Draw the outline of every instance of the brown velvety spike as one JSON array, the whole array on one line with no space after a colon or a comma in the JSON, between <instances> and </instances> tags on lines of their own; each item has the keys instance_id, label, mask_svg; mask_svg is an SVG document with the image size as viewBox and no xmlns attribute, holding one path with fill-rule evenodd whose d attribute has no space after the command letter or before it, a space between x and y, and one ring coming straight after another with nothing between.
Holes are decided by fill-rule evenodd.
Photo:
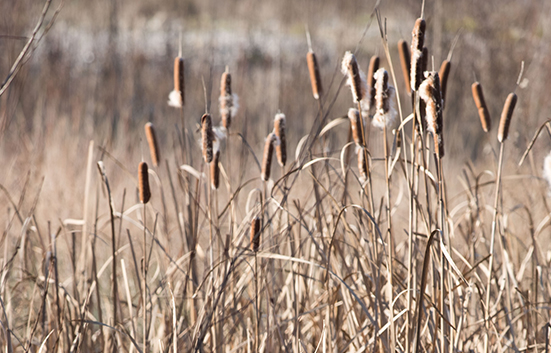
<instances>
[{"instance_id":1,"label":"brown velvety spike","mask_svg":"<svg viewBox=\"0 0 551 353\"><path fill-rule=\"evenodd\" d=\"M367 76L367 84L369 95L369 108L374 107L375 103L375 81L374 77L375 73L379 69L379 65L380 61L379 57L375 55L371 57Z\"/></svg>"},{"instance_id":2,"label":"brown velvety spike","mask_svg":"<svg viewBox=\"0 0 551 353\"><path fill-rule=\"evenodd\" d=\"M513 113L517 100L517 95L514 93L510 93L507 98L502 111L499 128L498 134L498 138L499 142L503 143L507 139L511 120Z\"/></svg>"},{"instance_id":3,"label":"brown velvety spike","mask_svg":"<svg viewBox=\"0 0 551 353\"><path fill-rule=\"evenodd\" d=\"M398 43L398 49L400 58L401 66L408 94L411 94L410 75L410 64L411 66L410 57L410 53L408 45L405 40L400 40Z\"/></svg>"},{"instance_id":4,"label":"brown velvety spike","mask_svg":"<svg viewBox=\"0 0 551 353\"><path fill-rule=\"evenodd\" d=\"M449 73L450 73L451 65L450 61L446 59L442 63L439 72L441 90L442 100L444 101L444 105L445 105L446 97L447 85Z\"/></svg>"},{"instance_id":5,"label":"brown velvety spike","mask_svg":"<svg viewBox=\"0 0 551 353\"><path fill-rule=\"evenodd\" d=\"M202 150L204 161L209 164L213 158L213 144L214 134L212 130L212 122L210 114L204 114L201 119L202 143Z\"/></svg>"},{"instance_id":6,"label":"brown velvety spike","mask_svg":"<svg viewBox=\"0 0 551 353\"><path fill-rule=\"evenodd\" d=\"M263 181L268 181L270 177L272 160L273 156L274 144L277 139L276 135L274 133L270 133L266 139L264 150L262 165L261 177Z\"/></svg>"},{"instance_id":7,"label":"brown velvety spike","mask_svg":"<svg viewBox=\"0 0 551 353\"><path fill-rule=\"evenodd\" d=\"M215 190L219 188L220 177L219 160L220 155L220 151L218 149L214 155L213 160L210 165L211 179L211 188Z\"/></svg>"},{"instance_id":8,"label":"brown velvety spike","mask_svg":"<svg viewBox=\"0 0 551 353\"><path fill-rule=\"evenodd\" d=\"M481 123L484 132L489 132L491 129L491 120L489 112L486 105L481 84L478 82L472 83L472 93L475 104L477 108Z\"/></svg>"},{"instance_id":9,"label":"brown velvety spike","mask_svg":"<svg viewBox=\"0 0 551 353\"><path fill-rule=\"evenodd\" d=\"M276 155L278 162L281 167L285 166L287 157L286 144L286 137L285 133L286 125L286 118L284 114L280 113L275 115L274 124L274 130L275 134L279 139L279 143L276 147Z\"/></svg>"},{"instance_id":10,"label":"brown velvety spike","mask_svg":"<svg viewBox=\"0 0 551 353\"><path fill-rule=\"evenodd\" d=\"M313 95L313 96L317 101L323 93L319 68L316 56L312 50L307 53L307 61L310 77Z\"/></svg>"},{"instance_id":11,"label":"brown velvety spike","mask_svg":"<svg viewBox=\"0 0 551 353\"><path fill-rule=\"evenodd\" d=\"M148 172L148 167L146 162L140 162L138 170L138 179L139 193L140 203L146 204L149 202L151 195L149 183Z\"/></svg>"},{"instance_id":12,"label":"brown velvety spike","mask_svg":"<svg viewBox=\"0 0 551 353\"><path fill-rule=\"evenodd\" d=\"M350 121L353 139L357 146L364 146L364 137L362 134L363 129L361 125L362 121L360 117L360 114L358 110L353 108L350 108L348 112L348 117Z\"/></svg>"},{"instance_id":13,"label":"brown velvety spike","mask_svg":"<svg viewBox=\"0 0 551 353\"><path fill-rule=\"evenodd\" d=\"M252 220L251 224L250 233L250 244L251 248L254 252L258 252L260 245L260 238L261 224L260 219L261 218L257 217Z\"/></svg>"},{"instance_id":14,"label":"brown velvety spike","mask_svg":"<svg viewBox=\"0 0 551 353\"><path fill-rule=\"evenodd\" d=\"M184 94L185 87L184 76L184 59L181 57L176 57L174 63L174 90L180 92L182 107L185 103Z\"/></svg>"},{"instance_id":15,"label":"brown velvety spike","mask_svg":"<svg viewBox=\"0 0 551 353\"><path fill-rule=\"evenodd\" d=\"M160 160L160 151L159 149L155 131L153 124L149 122L145 124L145 132L149 147L151 156L152 162L154 166L158 166L158 164Z\"/></svg>"}]
</instances>

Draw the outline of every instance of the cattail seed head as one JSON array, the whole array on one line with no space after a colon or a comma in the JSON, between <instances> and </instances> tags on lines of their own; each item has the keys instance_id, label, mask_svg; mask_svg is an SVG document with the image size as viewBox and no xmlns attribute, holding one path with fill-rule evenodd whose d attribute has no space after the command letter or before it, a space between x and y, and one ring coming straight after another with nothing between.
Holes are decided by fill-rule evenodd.
<instances>
[{"instance_id":1,"label":"cattail seed head","mask_svg":"<svg viewBox=\"0 0 551 353\"><path fill-rule=\"evenodd\" d=\"M412 91L417 91L417 90L423 79L423 70L422 66L423 56L424 37L426 24L423 19L420 18L416 20L412 33L411 54L410 77L410 83Z\"/></svg>"},{"instance_id":2,"label":"cattail seed head","mask_svg":"<svg viewBox=\"0 0 551 353\"><path fill-rule=\"evenodd\" d=\"M263 181L268 181L270 177L274 146L277 142L278 139L274 132L271 132L266 139L265 144L263 157L262 166L261 177Z\"/></svg>"},{"instance_id":3,"label":"cattail seed head","mask_svg":"<svg viewBox=\"0 0 551 353\"><path fill-rule=\"evenodd\" d=\"M211 117L209 114L204 114L201 119L202 143L202 150L203 156L205 163L210 163L213 158L213 144L214 136Z\"/></svg>"},{"instance_id":4,"label":"cattail seed head","mask_svg":"<svg viewBox=\"0 0 551 353\"><path fill-rule=\"evenodd\" d=\"M424 19L420 18L418 18L415 23L412 32L412 40L411 47L412 51L415 49L422 51L422 50L424 46L424 39L425 35L426 23Z\"/></svg>"},{"instance_id":5,"label":"cattail seed head","mask_svg":"<svg viewBox=\"0 0 551 353\"><path fill-rule=\"evenodd\" d=\"M215 190L219 188L220 176L219 162L220 152L218 149L214 154L213 160L212 161L210 165L211 179L211 188Z\"/></svg>"},{"instance_id":6,"label":"cattail seed head","mask_svg":"<svg viewBox=\"0 0 551 353\"><path fill-rule=\"evenodd\" d=\"M365 74L361 70L358 65L355 56L349 51L347 51L343 59L341 69L343 74L347 75L348 78L347 83L351 88L354 102L359 102L365 97L367 90L367 86Z\"/></svg>"},{"instance_id":7,"label":"cattail seed head","mask_svg":"<svg viewBox=\"0 0 551 353\"><path fill-rule=\"evenodd\" d=\"M281 167L285 166L287 157L286 144L286 137L285 133L286 125L286 118L284 114L280 113L275 115L274 124L274 130L275 134L279 139L279 143L276 147L276 155L278 162Z\"/></svg>"},{"instance_id":8,"label":"cattail seed head","mask_svg":"<svg viewBox=\"0 0 551 353\"><path fill-rule=\"evenodd\" d=\"M323 93L322 87L320 73L315 53L312 51L307 52L307 61L310 77L312 88L313 96L317 101Z\"/></svg>"},{"instance_id":9,"label":"cattail seed head","mask_svg":"<svg viewBox=\"0 0 551 353\"><path fill-rule=\"evenodd\" d=\"M439 72L440 82L442 97L443 105L445 105L446 98L446 94L448 78L451 67L451 62L447 59L442 62Z\"/></svg>"},{"instance_id":10,"label":"cattail seed head","mask_svg":"<svg viewBox=\"0 0 551 353\"><path fill-rule=\"evenodd\" d=\"M435 151L441 159L444 155L443 133L442 102L438 72L426 72L426 78L419 87L419 96L424 102L426 106L426 110L427 130L430 131L433 135L435 147Z\"/></svg>"},{"instance_id":11,"label":"cattail seed head","mask_svg":"<svg viewBox=\"0 0 551 353\"><path fill-rule=\"evenodd\" d=\"M221 81L221 85L219 103L220 101L220 111L222 124L227 130L230 127L233 115L233 110L234 102L231 87L231 74L227 71L222 74Z\"/></svg>"},{"instance_id":12,"label":"cattail seed head","mask_svg":"<svg viewBox=\"0 0 551 353\"><path fill-rule=\"evenodd\" d=\"M154 127L152 123L150 122L149 122L145 124L145 132L149 147L151 156L152 162L154 166L158 166L158 164L160 160L160 152L157 141Z\"/></svg>"},{"instance_id":13,"label":"cattail seed head","mask_svg":"<svg viewBox=\"0 0 551 353\"><path fill-rule=\"evenodd\" d=\"M408 94L411 93L410 76L410 68L411 64L410 59L410 53L407 42L404 40L400 40L398 43L398 49L400 58L401 66L405 82L407 88Z\"/></svg>"},{"instance_id":14,"label":"cattail seed head","mask_svg":"<svg viewBox=\"0 0 551 353\"><path fill-rule=\"evenodd\" d=\"M368 176L367 155L366 149L362 148L358 150L358 156L357 154L358 160L358 167L360 175L360 180L362 183L366 181Z\"/></svg>"},{"instance_id":15,"label":"cattail seed head","mask_svg":"<svg viewBox=\"0 0 551 353\"><path fill-rule=\"evenodd\" d=\"M393 124L396 116L396 111L393 104L394 102L394 96L395 92L393 87L388 84L389 76L387 71L383 68L380 68L374 75L376 81L375 84L375 102L376 112L373 118L373 125L383 129L385 125L389 126Z\"/></svg>"},{"instance_id":16,"label":"cattail seed head","mask_svg":"<svg viewBox=\"0 0 551 353\"><path fill-rule=\"evenodd\" d=\"M174 61L174 90L170 93L169 98L169 105L175 107L181 107L185 104L184 93L185 86L184 83L184 59L181 57L176 57Z\"/></svg>"},{"instance_id":17,"label":"cattail seed head","mask_svg":"<svg viewBox=\"0 0 551 353\"><path fill-rule=\"evenodd\" d=\"M261 221L259 217L255 217L252 221L251 223L250 236L250 244L251 248L254 252L258 252L260 244L260 241Z\"/></svg>"},{"instance_id":18,"label":"cattail seed head","mask_svg":"<svg viewBox=\"0 0 551 353\"><path fill-rule=\"evenodd\" d=\"M375 73L379 70L379 65L380 59L377 55L371 57L369 66L368 70L367 81L368 93L369 99L368 110L375 106L375 83L376 81L374 77Z\"/></svg>"},{"instance_id":19,"label":"cattail seed head","mask_svg":"<svg viewBox=\"0 0 551 353\"><path fill-rule=\"evenodd\" d=\"M364 137L362 133L363 129L361 124L363 124L363 122L360 116L360 114L358 110L353 108L350 108L348 112L348 117L350 121L353 139L357 146L364 146Z\"/></svg>"},{"instance_id":20,"label":"cattail seed head","mask_svg":"<svg viewBox=\"0 0 551 353\"><path fill-rule=\"evenodd\" d=\"M481 123L484 132L489 132L491 128L491 120L489 112L486 105L481 84L478 82L472 83L472 93L475 104L477 108Z\"/></svg>"},{"instance_id":21,"label":"cattail seed head","mask_svg":"<svg viewBox=\"0 0 551 353\"><path fill-rule=\"evenodd\" d=\"M514 93L510 93L507 98L502 111L499 128L498 135L498 139L501 144L506 140L508 136L509 128L514 109L517 101L517 95Z\"/></svg>"},{"instance_id":22,"label":"cattail seed head","mask_svg":"<svg viewBox=\"0 0 551 353\"><path fill-rule=\"evenodd\" d=\"M151 195L149 183L148 172L148 167L146 162L140 162L138 170L138 178L139 196L141 204L146 204L149 202Z\"/></svg>"}]
</instances>

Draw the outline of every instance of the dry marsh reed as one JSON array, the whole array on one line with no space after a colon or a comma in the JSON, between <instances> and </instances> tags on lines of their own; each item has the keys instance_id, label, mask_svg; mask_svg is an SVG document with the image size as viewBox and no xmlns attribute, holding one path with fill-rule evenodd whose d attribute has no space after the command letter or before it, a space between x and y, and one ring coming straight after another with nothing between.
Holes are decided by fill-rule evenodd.
<instances>
[{"instance_id":1,"label":"dry marsh reed","mask_svg":"<svg viewBox=\"0 0 551 353\"><path fill-rule=\"evenodd\" d=\"M10 352L287 352L549 352L551 313L551 214L549 186L551 159L537 150L546 144L551 121L541 122L525 153L528 166L515 167L528 137L524 133L525 120L511 118L536 114L538 103L527 93L533 74L505 99L498 130L491 131L490 111L496 110L505 94L490 87L465 79L466 61L459 44L454 53L454 75L450 75L450 60L444 60L438 72L432 67L450 34L435 39L435 32L455 23L437 24L438 11L426 3L426 20L410 16L406 30L391 17L384 23L379 9L375 10L382 36L376 43L362 39L355 49L345 40L329 52L320 41L319 57L303 42L299 64L287 65L289 53L281 48L276 61L259 51L244 51L236 63L217 56L199 63L190 45L173 62L163 55L162 73L151 97L166 109L161 117L142 115L100 132L92 143L87 139L88 157L83 159L70 139L79 129L60 136L61 127L19 139L23 150L39 139L61 140L64 147L50 152L56 159L43 159L41 150L27 160L60 177L43 181L35 172L23 171L20 161L1 160L8 176L0 176L0 199L4 204L0 242L0 350ZM471 129L478 160L467 160L457 147L458 127ZM126 117L125 102L142 90L136 70L134 92L122 94L110 107ZM30 114L13 96L1 98L8 108L0 116ZM141 149L144 125L153 168L149 168ZM412 42L389 46L413 28ZM396 80L393 63L399 63L405 79ZM57 183L66 189L58 203L54 197ZM62 153L68 154L71 168L59 165ZM237 91L244 107L236 120ZM359 36L350 25L343 28L348 37ZM42 210L62 208L54 219ZM3 179L16 176L17 182L8 186ZM483 83L489 74L476 67ZM261 76L273 66L271 80ZM275 158L281 168L271 168ZM92 172L96 162L100 173Z\"/></svg>"}]
</instances>

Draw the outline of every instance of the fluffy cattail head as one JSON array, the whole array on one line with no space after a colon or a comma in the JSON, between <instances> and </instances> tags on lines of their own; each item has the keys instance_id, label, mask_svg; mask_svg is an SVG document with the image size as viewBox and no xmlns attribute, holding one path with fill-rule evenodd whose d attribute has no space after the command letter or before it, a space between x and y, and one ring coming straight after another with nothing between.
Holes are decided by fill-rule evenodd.
<instances>
[{"instance_id":1,"label":"fluffy cattail head","mask_svg":"<svg viewBox=\"0 0 551 353\"><path fill-rule=\"evenodd\" d=\"M174 89L169 96L169 105L176 107L181 107L185 104L184 93L184 88L185 90L184 81L184 59L181 57L176 57L174 61Z\"/></svg>"},{"instance_id":2,"label":"fluffy cattail head","mask_svg":"<svg viewBox=\"0 0 551 353\"><path fill-rule=\"evenodd\" d=\"M362 133L363 129L361 124L363 123L358 110L353 108L350 108L348 112L348 116L351 124L352 135L355 142L357 146L364 146L364 137Z\"/></svg>"},{"instance_id":3,"label":"fluffy cattail head","mask_svg":"<svg viewBox=\"0 0 551 353\"><path fill-rule=\"evenodd\" d=\"M435 151L441 159L444 155L443 133L442 103L439 77L437 72L426 72L426 78L419 87L419 96L424 102L426 106L426 112L427 128L433 135L435 146Z\"/></svg>"},{"instance_id":4,"label":"fluffy cattail head","mask_svg":"<svg viewBox=\"0 0 551 353\"><path fill-rule=\"evenodd\" d=\"M424 38L425 34L426 24L425 20L421 18L418 18L415 23L412 33L412 40L411 47L412 51L416 49L422 51L424 44Z\"/></svg>"},{"instance_id":5,"label":"fluffy cattail head","mask_svg":"<svg viewBox=\"0 0 551 353\"><path fill-rule=\"evenodd\" d=\"M380 128L384 128L385 125L388 126L392 125L396 116L396 111L394 108L394 88L388 84L389 76L387 71L383 68L381 68L374 75L376 81L375 84L375 102L376 112L373 118L373 124Z\"/></svg>"},{"instance_id":6,"label":"fluffy cattail head","mask_svg":"<svg viewBox=\"0 0 551 353\"><path fill-rule=\"evenodd\" d=\"M423 79L423 61L424 37L426 24L422 17L416 20L412 33L411 54L410 79L411 91L417 91L417 90Z\"/></svg>"},{"instance_id":7,"label":"fluffy cattail head","mask_svg":"<svg viewBox=\"0 0 551 353\"><path fill-rule=\"evenodd\" d=\"M227 71L223 73L221 80L221 91L219 100L220 102L220 112L221 116L222 124L226 129L229 129L234 113L234 101L231 88L231 74Z\"/></svg>"},{"instance_id":8,"label":"fluffy cattail head","mask_svg":"<svg viewBox=\"0 0 551 353\"><path fill-rule=\"evenodd\" d=\"M448 78L451 67L451 65L450 61L446 59L442 63L439 72L440 82L442 97L443 104L445 105L446 98L446 94Z\"/></svg>"},{"instance_id":9,"label":"fluffy cattail head","mask_svg":"<svg viewBox=\"0 0 551 353\"><path fill-rule=\"evenodd\" d=\"M398 49L400 58L401 66L404 78L408 93L411 93L410 78L410 64L411 66L410 57L410 53L407 42L404 40L400 40L398 43Z\"/></svg>"},{"instance_id":10,"label":"fluffy cattail head","mask_svg":"<svg viewBox=\"0 0 551 353\"><path fill-rule=\"evenodd\" d=\"M481 123L484 132L489 132L491 128L491 120L489 112L486 105L481 84L478 82L472 83L472 93L475 104L477 108Z\"/></svg>"},{"instance_id":11,"label":"fluffy cattail head","mask_svg":"<svg viewBox=\"0 0 551 353\"><path fill-rule=\"evenodd\" d=\"M209 114L204 114L201 119L202 144L202 150L204 161L209 164L213 158L213 144L214 136L211 117Z\"/></svg>"},{"instance_id":12,"label":"fluffy cattail head","mask_svg":"<svg viewBox=\"0 0 551 353\"><path fill-rule=\"evenodd\" d=\"M341 69L343 74L347 75L348 78L347 83L351 88L354 102L359 102L365 97L367 89L367 85L365 75L360 69L357 63L355 56L351 52L347 51L343 59Z\"/></svg>"},{"instance_id":13,"label":"fluffy cattail head","mask_svg":"<svg viewBox=\"0 0 551 353\"><path fill-rule=\"evenodd\" d=\"M284 114L280 113L275 115L274 124L274 131L275 135L279 138L279 143L276 147L276 154L278 162L282 167L285 166L287 157L286 144L286 137L285 133L286 125L286 118Z\"/></svg>"},{"instance_id":14,"label":"fluffy cattail head","mask_svg":"<svg viewBox=\"0 0 551 353\"><path fill-rule=\"evenodd\" d=\"M322 87L320 73L315 53L312 51L307 52L307 61L310 77L312 88L313 96L316 100L319 99L323 92Z\"/></svg>"},{"instance_id":15,"label":"fluffy cattail head","mask_svg":"<svg viewBox=\"0 0 551 353\"><path fill-rule=\"evenodd\" d=\"M261 177L263 181L268 181L270 177L271 171L271 167L273 155L274 145L277 144L278 139L274 132L271 132L266 139L265 144L263 157L262 166Z\"/></svg>"},{"instance_id":16,"label":"fluffy cattail head","mask_svg":"<svg viewBox=\"0 0 551 353\"><path fill-rule=\"evenodd\" d=\"M151 156L152 162L154 166L158 166L158 164L160 160L160 152L157 141L154 127L152 123L150 122L149 122L145 124L145 132L149 147Z\"/></svg>"},{"instance_id":17,"label":"fluffy cattail head","mask_svg":"<svg viewBox=\"0 0 551 353\"><path fill-rule=\"evenodd\" d=\"M368 94L369 100L368 109L372 109L375 105L375 83L376 81L374 77L375 73L379 70L379 65L380 59L377 55L371 57L369 66L368 70L367 79Z\"/></svg>"},{"instance_id":18,"label":"fluffy cattail head","mask_svg":"<svg viewBox=\"0 0 551 353\"><path fill-rule=\"evenodd\" d=\"M507 139L508 135L509 128L512 116L517 100L517 95L514 93L510 93L507 98L502 111L499 128L498 135L498 139L501 144Z\"/></svg>"},{"instance_id":19,"label":"fluffy cattail head","mask_svg":"<svg viewBox=\"0 0 551 353\"><path fill-rule=\"evenodd\" d=\"M364 148L360 148L358 151L358 167L360 175L360 180L362 183L366 181L368 176L367 154L367 153Z\"/></svg>"},{"instance_id":20,"label":"fluffy cattail head","mask_svg":"<svg viewBox=\"0 0 551 353\"><path fill-rule=\"evenodd\" d=\"M211 188L215 190L219 188L220 176L219 162L220 152L218 149L214 154L213 160L212 161L210 165L211 181Z\"/></svg>"},{"instance_id":21,"label":"fluffy cattail head","mask_svg":"<svg viewBox=\"0 0 551 353\"><path fill-rule=\"evenodd\" d=\"M261 226L261 221L259 217L255 217L252 221L251 223L250 234L250 244L251 248L254 252L258 252L260 244Z\"/></svg>"},{"instance_id":22,"label":"fluffy cattail head","mask_svg":"<svg viewBox=\"0 0 551 353\"><path fill-rule=\"evenodd\" d=\"M151 195L149 184L148 171L148 167L146 162L140 162L138 170L138 179L139 193L140 203L146 204L149 202Z\"/></svg>"}]
</instances>

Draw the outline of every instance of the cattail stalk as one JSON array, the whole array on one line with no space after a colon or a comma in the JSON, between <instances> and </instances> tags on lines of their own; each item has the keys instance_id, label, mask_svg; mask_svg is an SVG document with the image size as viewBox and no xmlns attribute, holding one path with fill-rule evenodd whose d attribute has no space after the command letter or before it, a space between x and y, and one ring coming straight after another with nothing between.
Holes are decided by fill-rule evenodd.
<instances>
[{"instance_id":1,"label":"cattail stalk","mask_svg":"<svg viewBox=\"0 0 551 353\"><path fill-rule=\"evenodd\" d=\"M158 166L158 164L160 160L160 151L159 149L155 131L153 124L149 122L145 124L145 132L149 147L151 156L152 162L154 166Z\"/></svg>"},{"instance_id":2,"label":"cattail stalk","mask_svg":"<svg viewBox=\"0 0 551 353\"><path fill-rule=\"evenodd\" d=\"M501 144L506 140L508 136L509 128L512 116L517 100L517 95L514 93L510 93L507 98L502 111L499 128L498 133L498 139Z\"/></svg>"},{"instance_id":3,"label":"cattail stalk","mask_svg":"<svg viewBox=\"0 0 551 353\"><path fill-rule=\"evenodd\" d=\"M274 124L274 134L279 138L279 143L276 147L276 155L278 162L281 167L285 167L287 157L286 144L286 137L285 133L286 125L286 119L285 114L279 113L275 115Z\"/></svg>"},{"instance_id":4,"label":"cattail stalk","mask_svg":"<svg viewBox=\"0 0 551 353\"><path fill-rule=\"evenodd\" d=\"M481 123L483 131L488 133L491 129L491 120L489 112L484 98L482 86L479 82L476 82L471 85L473 98L477 108Z\"/></svg>"},{"instance_id":5,"label":"cattail stalk","mask_svg":"<svg viewBox=\"0 0 551 353\"><path fill-rule=\"evenodd\" d=\"M213 158L213 146L214 134L212 128L212 122L210 114L204 114L201 119L202 143L202 150L203 156L205 163L210 163Z\"/></svg>"},{"instance_id":6,"label":"cattail stalk","mask_svg":"<svg viewBox=\"0 0 551 353\"><path fill-rule=\"evenodd\" d=\"M319 68L316 56L314 52L310 50L307 54L307 61L310 77L311 84L312 88L313 96L318 101L323 93L323 92L320 74Z\"/></svg>"},{"instance_id":7,"label":"cattail stalk","mask_svg":"<svg viewBox=\"0 0 551 353\"><path fill-rule=\"evenodd\" d=\"M270 133L266 139L264 150L262 166L261 177L263 181L268 181L270 177L271 171L271 167L273 154L274 146L277 140L277 136L273 133Z\"/></svg>"}]
</instances>

